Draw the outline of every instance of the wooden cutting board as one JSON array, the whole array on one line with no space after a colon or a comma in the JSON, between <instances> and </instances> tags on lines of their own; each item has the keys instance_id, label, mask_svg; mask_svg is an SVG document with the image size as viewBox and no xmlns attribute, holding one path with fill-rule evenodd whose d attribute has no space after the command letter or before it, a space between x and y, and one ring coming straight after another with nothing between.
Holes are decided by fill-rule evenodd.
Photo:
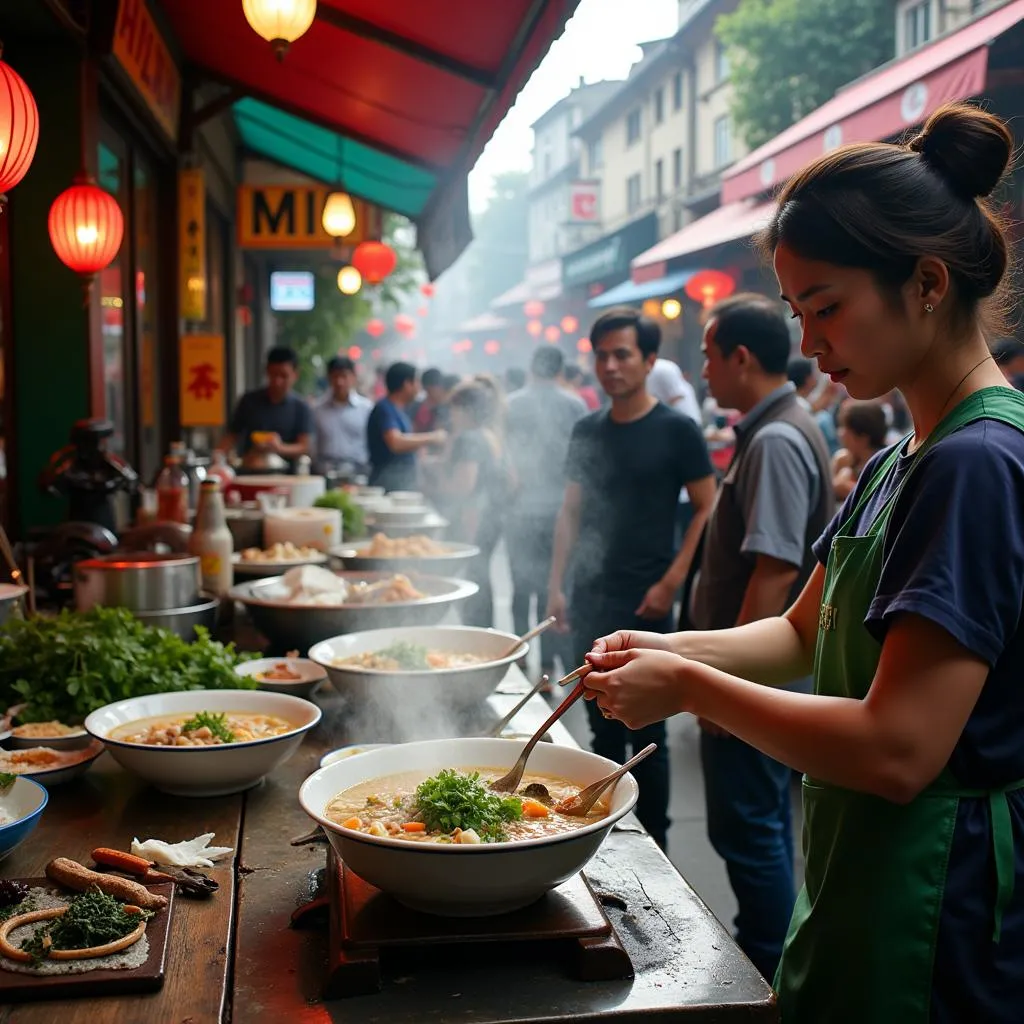
<instances>
[{"instance_id":1,"label":"wooden cutting board","mask_svg":"<svg viewBox=\"0 0 1024 1024\"><path fill-rule=\"evenodd\" d=\"M160 988L164 981L170 920L174 903L174 883L161 883L146 886L152 892L168 898L168 905L149 920L145 933L149 943L149 954L145 963L136 969L110 970L99 969L79 974L39 976L6 970L0 967L0 1005L9 1002L59 998L90 997L154 991ZM30 887L57 888L48 878L26 878L17 880Z\"/></svg>"}]
</instances>

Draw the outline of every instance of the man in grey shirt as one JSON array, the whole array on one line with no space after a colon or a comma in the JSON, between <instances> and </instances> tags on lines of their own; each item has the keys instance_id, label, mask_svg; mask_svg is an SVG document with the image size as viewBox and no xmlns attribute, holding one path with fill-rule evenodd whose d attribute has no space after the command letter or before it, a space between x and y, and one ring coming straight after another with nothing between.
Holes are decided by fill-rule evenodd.
<instances>
[{"instance_id":1,"label":"man in grey shirt","mask_svg":"<svg viewBox=\"0 0 1024 1024\"><path fill-rule=\"evenodd\" d=\"M564 365L564 354L554 346L546 345L537 349L532 359L530 383L509 397L506 420L506 445L515 479L513 496L506 512L506 534L513 579L513 615L516 633L521 635L529 629L531 599L536 595L538 620L543 617L548 602L547 587L551 564L554 530L566 484L565 470L567 451L573 427L588 411L582 399L560 386ZM556 654L564 661L570 657L568 639L549 630L541 639L542 671L552 673Z\"/></svg>"},{"instance_id":2,"label":"man in grey shirt","mask_svg":"<svg viewBox=\"0 0 1024 1024\"><path fill-rule=\"evenodd\" d=\"M735 427L736 449L708 522L699 572L692 591L689 618L694 628L705 630L727 628L782 614L799 593L816 563L810 546L824 530L834 512L828 446L813 416L798 400L795 387L786 379L791 337L778 304L763 296L740 294L717 304L709 313L704 335L705 377L717 404L743 413ZM738 944L768 979L774 976L795 900L788 768L709 723L702 723L701 748L710 843L724 859L739 908L736 923Z\"/></svg>"},{"instance_id":3,"label":"man in grey shirt","mask_svg":"<svg viewBox=\"0 0 1024 1024\"><path fill-rule=\"evenodd\" d=\"M316 433L315 444L317 466L321 472L331 469L339 469L353 473L365 472L369 464L367 440L367 423L373 407L373 402L356 391L356 367L349 357L333 357L328 364L329 393L314 411Z\"/></svg>"}]
</instances>

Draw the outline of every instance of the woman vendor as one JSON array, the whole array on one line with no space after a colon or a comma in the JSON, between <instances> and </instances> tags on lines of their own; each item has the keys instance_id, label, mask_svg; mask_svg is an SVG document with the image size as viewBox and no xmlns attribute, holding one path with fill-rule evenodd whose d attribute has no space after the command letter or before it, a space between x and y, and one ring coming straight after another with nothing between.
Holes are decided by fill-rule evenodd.
<instances>
[{"instance_id":1,"label":"woman vendor","mask_svg":"<svg viewBox=\"0 0 1024 1024\"><path fill-rule=\"evenodd\" d=\"M784 1024L918 1024L973 1021L1006 1024L1024 1019L1024 631L1024 396L1010 388L987 350L986 333L996 328L1009 260L1007 237L987 200L1011 161L1012 137L1003 121L968 105L938 109L910 145L860 144L829 153L798 173L786 186L762 242L772 259L784 298L802 325L801 351L856 399L874 399L898 387L913 417L913 435L873 458L815 549L820 564L788 613L735 629L667 635L622 631L595 641L587 687L603 713L637 729L678 712L697 714L804 773L805 875L775 982ZM814 695L773 688L813 669Z\"/></svg>"}]
</instances>

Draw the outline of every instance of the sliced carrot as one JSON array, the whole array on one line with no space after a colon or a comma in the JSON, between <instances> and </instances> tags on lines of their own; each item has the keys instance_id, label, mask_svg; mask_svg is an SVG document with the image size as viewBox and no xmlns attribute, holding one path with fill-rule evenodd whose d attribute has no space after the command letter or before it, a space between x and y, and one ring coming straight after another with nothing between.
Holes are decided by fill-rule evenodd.
<instances>
[{"instance_id":1,"label":"sliced carrot","mask_svg":"<svg viewBox=\"0 0 1024 1024\"><path fill-rule=\"evenodd\" d=\"M426 825L422 822L411 821L409 822L403 823L401 827L403 831L411 833L426 832Z\"/></svg>"},{"instance_id":2,"label":"sliced carrot","mask_svg":"<svg viewBox=\"0 0 1024 1024\"><path fill-rule=\"evenodd\" d=\"M108 848L97 848L92 851L92 857L97 865L111 868L128 874L145 876L151 868L151 862L135 855Z\"/></svg>"},{"instance_id":3,"label":"sliced carrot","mask_svg":"<svg viewBox=\"0 0 1024 1024\"><path fill-rule=\"evenodd\" d=\"M548 816L549 812L548 808L543 804L537 801L528 799L522 801L522 810L525 817L530 818L544 818Z\"/></svg>"},{"instance_id":4,"label":"sliced carrot","mask_svg":"<svg viewBox=\"0 0 1024 1024\"><path fill-rule=\"evenodd\" d=\"M358 829L362 828L363 822L359 817L355 816L348 819L342 823L342 827L353 829Z\"/></svg>"}]
</instances>

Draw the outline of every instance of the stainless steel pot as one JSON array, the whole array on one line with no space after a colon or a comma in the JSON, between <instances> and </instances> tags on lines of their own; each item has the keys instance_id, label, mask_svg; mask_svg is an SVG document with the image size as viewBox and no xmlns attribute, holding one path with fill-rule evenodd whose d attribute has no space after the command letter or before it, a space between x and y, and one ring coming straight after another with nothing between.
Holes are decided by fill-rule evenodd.
<instances>
[{"instance_id":1,"label":"stainless steel pot","mask_svg":"<svg viewBox=\"0 0 1024 1024\"><path fill-rule=\"evenodd\" d=\"M199 600L200 580L200 560L196 555L140 553L110 555L78 562L74 569L74 592L77 611L87 611L96 605L124 607L136 612L149 612L183 608L194 604Z\"/></svg>"}]
</instances>

